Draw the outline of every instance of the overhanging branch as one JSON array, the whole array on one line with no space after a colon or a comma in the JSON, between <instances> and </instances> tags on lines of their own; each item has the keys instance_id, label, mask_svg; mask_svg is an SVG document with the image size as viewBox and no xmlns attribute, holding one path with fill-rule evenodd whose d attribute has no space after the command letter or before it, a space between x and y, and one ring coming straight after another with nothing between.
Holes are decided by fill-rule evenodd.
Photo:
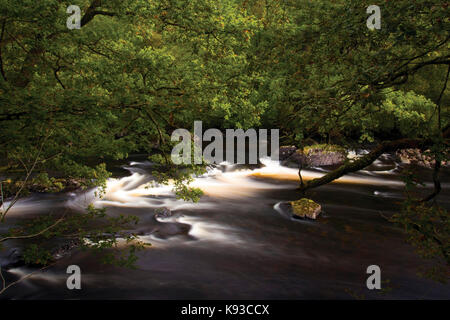
<instances>
[{"instance_id":1,"label":"overhanging branch","mask_svg":"<svg viewBox=\"0 0 450 320\"><path fill-rule=\"evenodd\" d=\"M376 159L384 153L395 151L400 149L415 148L423 149L432 144L432 140L428 139L427 140L421 139L402 139L398 140L384 142L377 146L376 148L366 155L352 162L347 163L335 170L330 172L322 177L308 181L301 187L299 188L301 192L327 184L347 174L361 170L373 163Z\"/></svg>"}]
</instances>

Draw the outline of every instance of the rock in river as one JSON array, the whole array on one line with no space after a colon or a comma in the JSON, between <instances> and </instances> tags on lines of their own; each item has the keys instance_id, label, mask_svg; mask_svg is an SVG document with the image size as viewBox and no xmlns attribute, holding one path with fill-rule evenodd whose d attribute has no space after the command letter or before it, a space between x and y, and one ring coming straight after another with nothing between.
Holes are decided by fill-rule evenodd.
<instances>
[{"instance_id":1,"label":"rock in river","mask_svg":"<svg viewBox=\"0 0 450 320\"><path fill-rule=\"evenodd\" d=\"M163 207L155 210L155 218L168 218L172 216L172 213L170 209L165 207Z\"/></svg>"},{"instance_id":2,"label":"rock in river","mask_svg":"<svg viewBox=\"0 0 450 320\"><path fill-rule=\"evenodd\" d=\"M0 266L1 268L6 270L24 265L25 264L23 258L21 251L19 248L12 248L7 252L6 256L2 257L0 255Z\"/></svg>"},{"instance_id":3,"label":"rock in river","mask_svg":"<svg viewBox=\"0 0 450 320\"><path fill-rule=\"evenodd\" d=\"M334 166L343 164L345 162L347 153L345 149L339 146L331 145L314 145L305 147L302 149L296 149L296 147L280 147L280 159L283 165L298 167L300 165L304 168L311 167Z\"/></svg>"},{"instance_id":4,"label":"rock in river","mask_svg":"<svg viewBox=\"0 0 450 320\"><path fill-rule=\"evenodd\" d=\"M296 152L297 148L298 147L292 146L281 146L279 149L279 160L282 161L286 160Z\"/></svg>"},{"instance_id":5,"label":"rock in river","mask_svg":"<svg viewBox=\"0 0 450 320\"><path fill-rule=\"evenodd\" d=\"M292 208L292 212L295 217L314 219L318 219L317 218L321 211L321 206L312 200L304 198L301 199L296 201L289 202Z\"/></svg>"}]
</instances>

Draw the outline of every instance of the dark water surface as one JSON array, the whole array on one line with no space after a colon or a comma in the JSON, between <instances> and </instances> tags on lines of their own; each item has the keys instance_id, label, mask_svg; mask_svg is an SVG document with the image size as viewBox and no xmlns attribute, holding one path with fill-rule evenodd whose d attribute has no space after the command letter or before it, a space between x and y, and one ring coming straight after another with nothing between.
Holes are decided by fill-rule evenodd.
<instances>
[{"instance_id":1,"label":"dark water surface","mask_svg":"<svg viewBox=\"0 0 450 320\"><path fill-rule=\"evenodd\" d=\"M450 299L450 287L418 276L418 268L429 266L430 262L420 258L406 242L402 230L383 218L394 213L402 198L402 186L398 172L398 166L387 156L369 170L350 176L339 182L318 188L311 193L311 197L322 205L324 211L317 221L293 220L280 210L279 202L298 199L295 169L281 168L270 162L263 169L241 170L232 166L223 166L196 180L194 184L207 192L198 205L176 200L168 187L145 189L144 184L150 180L150 163L134 162L124 167L130 172L129 176L110 181L104 200L93 199L93 192L58 195L37 195L19 204L11 215L9 223L51 210L81 210L90 200L95 200L95 205L108 207L108 214L133 214L139 216L141 221L136 230L152 247L139 253L138 269L132 270L103 265L90 253L77 251L62 259L52 268L36 275L9 290L2 298L18 299L352 299L361 295L370 299ZM383 292L374 292L366 289L366 268L373 264L381 266ZM69 291L66 287L66 267L73 264L79 265L82 271L82 290ZM450 208L449 175L447 171L443 176L443 190L438 202ZM171 209L173 216L168 218L154 218L154 209L162 207ZM31 269L15 268L6 275L11 279L25 274ZM319 170L305 171L305 177L319 175ZM423 169L421 174L431 181L431 171Z\"/></svg>"}]
</instances>

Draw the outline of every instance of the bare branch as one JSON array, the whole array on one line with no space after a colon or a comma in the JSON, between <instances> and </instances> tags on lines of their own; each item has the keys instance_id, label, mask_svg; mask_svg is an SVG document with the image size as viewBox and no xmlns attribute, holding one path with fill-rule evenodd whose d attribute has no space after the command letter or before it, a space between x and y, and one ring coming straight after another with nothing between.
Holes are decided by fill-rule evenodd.
<instances>
[{"instance_id":1,"label":"bare branch","mask_svg":"<svg viewBox=\"0 0 450 320\"><path fill-rule=\"evenodd\" d=\"M2 238L0 239L0 243L8 240L27 239L33 238L43 234L56 226L65 219L65 216L64 216L59 219L53 224L46 228L34 234L23 236L13 236Z\"/></svg>"},{"instance_id":2,"label":"bare branch","mask_svg":"<svg viewBox=\"0 0 450 320\"><path fill-rule=\"evenodd\" d=\"M399 150L397 149L413 148L417 148L421 149L431 144L432 140L414 139L399 139L401 140L383 142L368 154L355 161L347 163L335 170L330 172L323 177L314 179L306 182L303 187L299 188L302 193L309 189L321 186L322 185L327 184L341 177L346 174L358 171L370 165L380 156L384 153Z\"/></svg>"},{"instance_id":3,"label":"bare branch","mask_svg":"<svg viewBox=\"0 0 450 320\"><path fill-rule=\"evenodd\" d=\"M0 222L3 222L6 216L6 215L9 211L15 204L18 200L20 194L24 188L34 169L38 161L44 145L51 133L44 138L44 139L37 154L34 162L30 170L27 170L27 174L24 180L19 189L14 196L13 200L11 202L7 208L5 212L0 212Z\"/></svg>"},{"instance_id":4,"label":"bare branch","mask_svg":"<svg viewBox=\"0 0 450 320\"><path fill-rule=\"evenodd\" d=\"M0 277L1 275L3 285L1 289L0 290L0 295L2 294L8 289L13 286L18 284L23 281L29 278L37 273L49 268L54 265L56 264L54 263L43 267L28 274L13 282L8 285L7 285L2 273L1 266L0 269Z\"/></svg>"},{"instance_id":5,"label":"bare branch","mask_svg":"<svg viewBox=\"0 0 450 320\"><path fill-rule=\"evenodd\" d=\"M82 17L81 22L81 27L82 27L90 22L96 15L100 15L113 16L115 15L115 13L103 11L101 10L96 10L102 5L102 1L100 0L93 0L87 10L84 16Z\"/></svg>"}]
</instances>

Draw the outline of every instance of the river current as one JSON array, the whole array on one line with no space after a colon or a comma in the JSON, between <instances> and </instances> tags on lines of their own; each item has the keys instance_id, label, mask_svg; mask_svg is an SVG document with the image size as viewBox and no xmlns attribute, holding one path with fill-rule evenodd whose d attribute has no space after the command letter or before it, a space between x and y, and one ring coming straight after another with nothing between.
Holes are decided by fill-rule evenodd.
<instances>
[{"instance_id":1,"label":"river current","mask_svg":"<svg viewBox=\"0 0 450 320\"><path fill-rule=\"evenodd\" d=\"M152 164L138 157L117 169L116 178L109 179L105 196L101 200L95 197L95 191L41 195L37 194L18 202L7 217L10 224L47 212L68 209L82 212L91 201L97 207L106 207L108 215L129 214L139 216L140 222L133 231L140 234L140 239L152 245L138 254L137 269L127 269L101 264L92 253L76 250L45 271L36 274L8 290L1 298L14 299L353 299L363 297L369 299L450 299L450 286L418 276L418 268L430 266L430 262L419 257L412 246L406 243L404 231L383 218L396 212L403 198L403 185L399 172L405 164L397 163L387 154L373 165L358 173L345 176L331 184L312 190L308 196L322 205L323 211L317 221L294 219L281 209L280 203L299 199L297 169L280 166L277 162L262 159L262 167L252 169L224 164L209 169L205 175L196 178L192 185L201 188L205 194L197 204L175 199L171 186L152 186ZM366 268L371 265L380 265L383 291L369 291L366 286ZM82 273L82 289L70 291L66 288L67 266L74 264L80 266ZM449 171L442 173L443 190L438 199L441 205L450 208ZM33 271L25 266L7 271L8 279L14 279ZM324 175L324 169L303 170L303 178L310 179ZM421 169L421 175L428 181L422 192L432 191L431 170ZM159 208L168 208L173 214L169 217L156 217L155 210Z\"/></svg>"}]
</instances>

